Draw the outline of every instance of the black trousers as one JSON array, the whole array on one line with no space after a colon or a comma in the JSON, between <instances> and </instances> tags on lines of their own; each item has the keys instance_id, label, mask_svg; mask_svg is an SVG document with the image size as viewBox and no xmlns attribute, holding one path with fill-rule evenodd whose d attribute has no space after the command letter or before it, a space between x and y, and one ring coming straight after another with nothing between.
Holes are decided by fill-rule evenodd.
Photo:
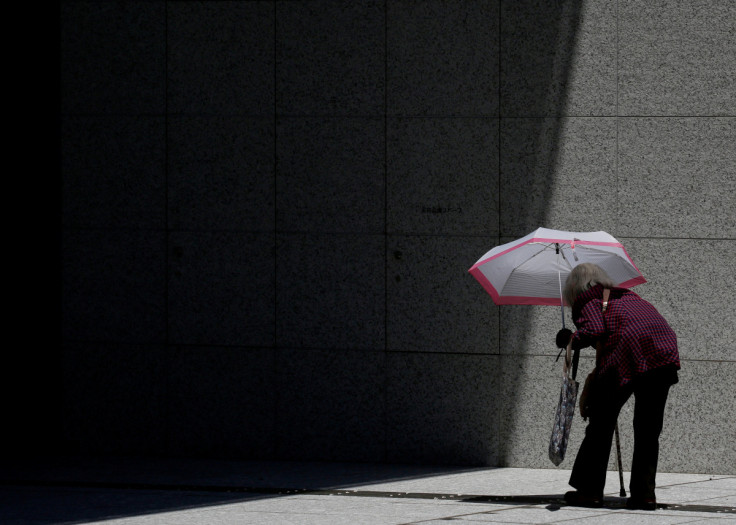
<instances>
[{"instance_id":1,"label":"black trousers","mask_svg":"<svg viewBox=\"0 0 736 525\"><path fill-rule=\"evenodd\" d=\"M594 408L581 445L574 464L569 484L582 493L600 498L604 491L607 470L616 422L621 409L629 398L634 394L634 449L630 484L629 488L631 496L637 498L655 499L656 474L659 451L659 437L662 431L665 405L671 385L677 382L677 370L668 368L650 371L633 381L624 388L611 388L600 384L594 394Z\"/></svg>"}]
</instances>

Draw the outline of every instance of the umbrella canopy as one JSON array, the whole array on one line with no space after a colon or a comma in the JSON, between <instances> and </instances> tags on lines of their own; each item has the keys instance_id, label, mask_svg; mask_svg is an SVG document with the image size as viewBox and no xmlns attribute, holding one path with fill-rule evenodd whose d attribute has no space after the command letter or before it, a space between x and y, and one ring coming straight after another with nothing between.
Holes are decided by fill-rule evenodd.
<instances>
[{"instance_id":1,"label":"umbrella canopy","mask_svg":"<svg viewBox=\"0 0 736 525\"><path fill-rule=\"evenodd\" d=\"M570 232L540 228L525 236L506 244L495 247L480 258L469 271L480 283L498 305L507 304L562 305L561 288L572 268L584 262L594 263L604 269L617 286L630 287L647 282L620 242L606 232Z\"/></svg>"}]
</instances>

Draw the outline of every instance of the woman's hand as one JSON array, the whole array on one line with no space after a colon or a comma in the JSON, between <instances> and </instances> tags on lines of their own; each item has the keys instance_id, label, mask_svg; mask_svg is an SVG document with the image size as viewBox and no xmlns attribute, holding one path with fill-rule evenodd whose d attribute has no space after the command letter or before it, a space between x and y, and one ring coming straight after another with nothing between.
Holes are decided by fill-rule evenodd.
<instances>
[{"instance_id":1,"label":"woman's hand","mask_svg":"<svg viewBox=\"0 0 736 525\"><path fill-rule=\"evenodd\" d=\"M573 332L567 328L563 328L557 333L556 338L556 344L558 348L566 348L572 336Z\"/></svg>"}]
</instances>

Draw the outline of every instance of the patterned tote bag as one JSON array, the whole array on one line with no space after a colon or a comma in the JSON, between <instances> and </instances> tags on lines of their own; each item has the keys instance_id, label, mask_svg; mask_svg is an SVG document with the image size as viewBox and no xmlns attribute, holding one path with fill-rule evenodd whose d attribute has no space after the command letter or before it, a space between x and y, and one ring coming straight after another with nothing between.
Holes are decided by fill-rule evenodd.
<instances>
[{"instance_id":1,"label":"patterned tote bag","mask_svg":"<svg viewBox=\"0 0 736 525\"><path fill-rule=\"evenodd\" d=\"M579 383L572 378L570 374L571 354L571 345L568 345L565 359L563 365L563 379L560 393L558 406L556 411L552 433L549 444L549 457L556 467L564 460L576 405Z\"/></svg>"}]
</instances>

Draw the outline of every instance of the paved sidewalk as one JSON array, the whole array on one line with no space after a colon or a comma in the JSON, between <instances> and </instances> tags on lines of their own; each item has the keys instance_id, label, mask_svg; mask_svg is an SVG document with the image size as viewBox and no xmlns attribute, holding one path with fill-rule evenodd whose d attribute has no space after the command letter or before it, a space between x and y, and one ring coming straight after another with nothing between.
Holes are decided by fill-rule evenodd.
<instances>
[{"instance_id":1,"label":"paved sidewalk","mask_svg":"<svg viewBox=\"0 0 736 525\"><path fill-rule=\"evenodd\" d=\"M705 525L736 524L736 475L659 474L657 495L661 506L654 512L625 510L623 498L619 498L618 474L609 472L605 507L598 509L567 507L561 497L568 488L569 471L554 469L422 467L418 466L323 463L180 460L84 459L65 458L45 461L0 463L0 524L12 525L91 523L120 524L352 524L373 524L492 523L641 524L701 523Z\"/></svg>"}]
</instances>

